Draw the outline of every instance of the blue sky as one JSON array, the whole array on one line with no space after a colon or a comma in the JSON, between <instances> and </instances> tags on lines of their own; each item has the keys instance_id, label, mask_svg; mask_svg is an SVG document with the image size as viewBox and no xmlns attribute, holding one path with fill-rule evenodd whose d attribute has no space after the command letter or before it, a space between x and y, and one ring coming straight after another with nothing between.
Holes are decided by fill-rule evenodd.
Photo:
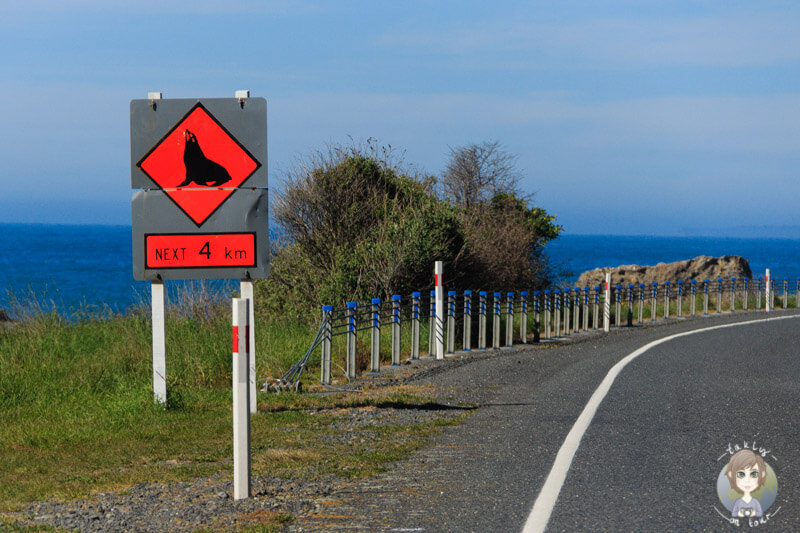
<instances>
[{"instance_id":1,"label":"blue sky","mask_svg":"<svg viewBox=\"0 0 800 533\"><path fill-rule=\"evenodd\" d=\"M159 90L168 98L232 96L238 88L268 99L270 187L279 187L285 171L310 152L332 143L371 138L405 151L406 161L435 176L444 168L451 147L496 140L517 156L525 189L571 233L750 235L764 233L800 236L800 4L788 1L652 2L645 1L479 2L462 1L212 2L171 2L140 0L136 2L27 0L0 4L0 222L130 224L129 101Z\"/></svg>"}]
</instances>

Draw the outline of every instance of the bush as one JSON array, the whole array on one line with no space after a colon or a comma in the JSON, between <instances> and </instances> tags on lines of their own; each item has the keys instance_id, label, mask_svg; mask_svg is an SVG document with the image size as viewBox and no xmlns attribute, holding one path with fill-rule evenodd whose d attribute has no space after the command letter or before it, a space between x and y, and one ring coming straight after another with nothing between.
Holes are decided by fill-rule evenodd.
<instances>
[{"instance_id":1,"label":"bush","mask_svg":"<svg viewBox=\"0 0 800 533\"><path fill-rule=\"evenodd\" d=\"M339 148L294 172L282 193L278 194L274 206L275 218L291 243L277 249L273 256L270 278L260 285L259 291L271 307L285 312L294 308L307 309L330 303L340 305L343 301L377 297L388 298L394 293L406 293L430 284L430 266L434 260L453 261L464 245L455 209L430 194L425 183L396 171L387 164L352 149Z\"/></svg>"},{"instance_id":2,"label":"bush","mask_svg":"<svg viewBox=\"0 0 800 533\"><path fill-rule=\"evenodd\" d=\"M387 150L334 147L326 153L319 153L290 173L283 191L276 195L273 212L287 242L274 248L270 278L257 284L258 296L269 311L285 314L303 314L324 304L339 306L346 302L408 293L431 288L433 263L437 260L445 261L449 286L467 288L532 288L546 284L549 272L542 246L562 230L542 208L532 207L519 191L512 157L499 150L497 143L454 150L453 161L443 175L438 197L433 188L435 179L415 177L392 162Z\"/></svg>"}]
</instances>

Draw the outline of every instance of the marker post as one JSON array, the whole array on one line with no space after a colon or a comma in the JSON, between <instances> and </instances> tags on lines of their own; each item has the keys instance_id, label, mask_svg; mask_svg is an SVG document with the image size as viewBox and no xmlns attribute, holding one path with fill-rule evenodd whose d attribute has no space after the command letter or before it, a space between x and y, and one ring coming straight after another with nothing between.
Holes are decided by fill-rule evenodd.
<instances>
[{"instance_id":1,"label":"marker post","mask_svg":"<svg viewBox=\"0 0 800 533\"><path fill-rule=\"evenodd\" d=\"M436 310L435 323L435 341L436 359L440 360L444 359L444 322L445 310L444 299L443 276L443 261L435 261L435 306Z\"/></svg>"},{"instance_id":2,"label":"marker post","mask_svg":"<svg viewBox=\"0 0 800 533\"><path fill-rule=\"evenodd\" d=\"M250 326L249 303L247 299L239 298L233 298L232 330L233 344L232 365L233 413L233 432L234 500L250 498L250 446L249 373L249 334Z\"/></svg>"},{"instance_id":3,"label":"marker post","mask_svg":"<svg viewBox=\"0 0 800 533\"><path fill-rule=\"evenodd\" d=\"M255 414L257 411L256 371L255 344L255 328L250 326L248 339L249 345L249 399L249 405L250 413ZM250 322L254 322L254 284L251 279L242 279L240 282L240 292L241 298L248 300Z\"/></svg>"},{"instance_id":4,"label":"marker post","mask_svg":"<svg viewBox=\"0 0 800 533\"><path fill-rule=\"evenodd\" d=\"M772 281L770 275L770 269L766 269L765 278L765 311L772 311L771 286Z\"/></svg>"},{"instance_id":5,"label":"marker post","mask_svg":"<svg viewBox=\"0 0 800 533\"><path fill-rule=\"evenodd\" d=\"M605 274L604 296L603 315L603 326L604 332L610 332L610 315L611 293L611 272Z\"/></svg>"}]
</instances>

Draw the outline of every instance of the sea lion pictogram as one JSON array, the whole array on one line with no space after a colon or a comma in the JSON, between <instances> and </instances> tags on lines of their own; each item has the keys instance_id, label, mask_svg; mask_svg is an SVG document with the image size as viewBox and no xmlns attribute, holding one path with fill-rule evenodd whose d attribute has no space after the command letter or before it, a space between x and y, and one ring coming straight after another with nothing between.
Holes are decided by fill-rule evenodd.
<instances>
[{"instance_id":1,"label":"sea lion pictogram","mask_svg":"<svg viewBox=\"0 0 800 533\"><path fill-rule=\"evenodd\" d=\"M207 158L204 154L195 135L190 130L184 130L184 137L185 142L184 153L184 162L186 170L185 180L181 184L177 186L178 188L186 186L193 182L199 185L212 187L216 187L231 180L229 172L221 165Z\"/></svg>"}]
</instances>

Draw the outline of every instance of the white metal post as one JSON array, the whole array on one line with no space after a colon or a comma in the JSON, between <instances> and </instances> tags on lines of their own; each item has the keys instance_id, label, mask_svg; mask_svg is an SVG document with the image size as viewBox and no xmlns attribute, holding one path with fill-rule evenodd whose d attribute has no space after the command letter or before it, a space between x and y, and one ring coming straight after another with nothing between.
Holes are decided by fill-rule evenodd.
<instances>
[{"instance_id":1,"label":"white metal post","mask_svg":"<svg viewBox=\"0 0 800 533\"><path fill-rule=\"evenodd\" d=\"M444 359L444 326L445 312L444 299L443 276L443 261L435 261L435 303L436 307L435 328L435 339L436 359L440 360Z\"/></svg>"},{"instance_id":2,"label":"white metal post","mask_svg":"<svg viewBox=\"0 0 800 533\"><path fill-rule=\"evenodd\" d=\"M765 311L772 311L771 298L771 284L770 269L766 269L765 280L765 298L766 302L765 307Z\"/></svg>"},{"instance_id":3,"label":"white metal post","mask_svg":"<svg viewBox=\"0 0 800 533\"><path fill-rule=\"evenodd\" d=\"M233 438L234 500L249 498L250 494L250 438L249 381L248 376L249 370L248 346L250 325L249 314L249 303L247 299L239 298L234 298L232 302L233 313L232 320L233 351L232 370L233 405L232 409L233 419Z\"/></svg>"},{"instance_id":4,"label":"white metal post","mask_svg":"<svg viewBox=\"0 0 800 533\"><path fill-rule=\"evenodd\" d=\"M257 412L256 368L255 346L254 307L254 284L252 280L244 279L240 283L240 290L241 298L248 300L250 322L254 326L249 328L249 402L250 412L254 414Z\"/></svg>"},{"instance_id":5,"label":"white metal post","mask_svg":"<svg viewBox=\"0 0 800 533\"><path fill-rule=\"evenodd\" d=\"M610 329L610 314L611 292L611 272L605 274L604 302L603 309L603 317L604 331L609 333Z\"/></svg>"},{"instance_id":6,"label":"white metal post","mask_svg":"<svg viewBox=\"0 0 800 533\"><path fill-rule=\"evenodd\" d=\"M151 286L152 335L153 373L153 384L154 398L155 402L165 405L167 400L166 381L165 346L165 302L164 281L152 281Z\"/></svg>"}]
</instances>

